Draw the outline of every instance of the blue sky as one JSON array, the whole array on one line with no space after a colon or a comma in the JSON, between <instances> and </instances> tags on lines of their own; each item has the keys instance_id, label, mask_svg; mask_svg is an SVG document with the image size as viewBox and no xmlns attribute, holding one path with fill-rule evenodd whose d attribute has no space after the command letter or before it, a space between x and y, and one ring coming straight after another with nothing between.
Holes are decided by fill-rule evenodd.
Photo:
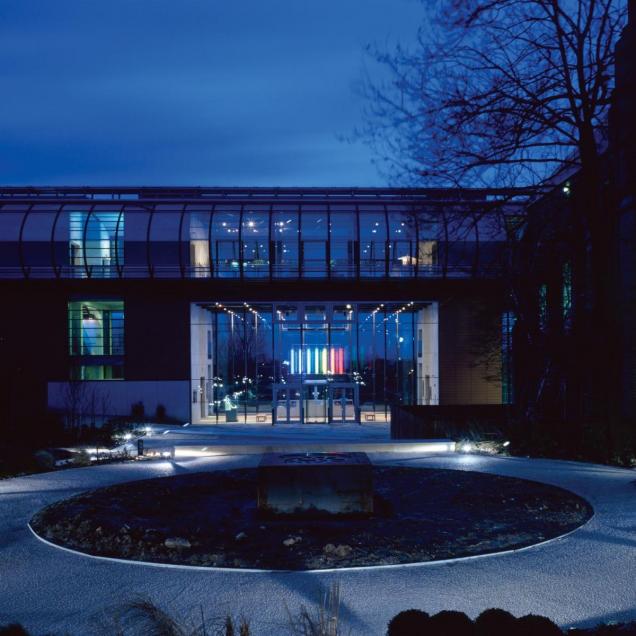
<instances>
[{"instance_id":1,"label":"blue sky","mask_svg":"<svg viewBox=\"0 0 636 636\"><path fill-rule=\"evenodd\" d=\"M371 74L379 72L363 51L366 44L412 43L425 8L415 0L0 0L0 184L134 185L386 185L371 162L371 151L363 145L343 143L337 136L349 134L361 117L363 102L353 89L365 66Z\"/></svg>"}]
</instances>

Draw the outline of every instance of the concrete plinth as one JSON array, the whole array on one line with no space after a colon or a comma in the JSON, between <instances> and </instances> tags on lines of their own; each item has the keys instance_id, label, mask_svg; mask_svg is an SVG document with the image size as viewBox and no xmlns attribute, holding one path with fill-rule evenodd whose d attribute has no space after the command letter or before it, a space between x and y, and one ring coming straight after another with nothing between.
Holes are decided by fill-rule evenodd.
<instances>
[{"instance_id":1,"label":"concrete plinth","mask_svg":"<svg viewBox=\"0 0 636 636\"><path fill-rule=\"evenodd\" d=\"M258 469L258 507L261 512L277 514L310 513L339 514L369 514L373 512L373 481L372 466L366 454L360 452L344 453L268 453L263 456Z\"/></svg>"}]
</instances>

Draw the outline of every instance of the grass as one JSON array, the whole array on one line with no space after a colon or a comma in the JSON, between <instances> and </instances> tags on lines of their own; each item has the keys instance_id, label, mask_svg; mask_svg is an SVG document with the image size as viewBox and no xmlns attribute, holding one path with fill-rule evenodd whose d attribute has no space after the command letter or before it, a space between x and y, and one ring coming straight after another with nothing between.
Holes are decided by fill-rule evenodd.
<instances>
[{"instance_id":1,"label":"grass","mask_svg":"<svg viewBox=\"0 0 636 636\"><path fill-rule=\"evenodd\" d=\"M255 636L248 620L243 616L237 617L230 615L210 620L205 617L203 607L200 608L200 615L189 619L176 618L159 607L149 599L139 598L113 610L103 626L102 633L115 636ZM297 613L292 613L287 606L287 630L281 632L281 636L286 633L290 636L343 636L340 614L341 600L341 585L335 581L320 597L316 606L309 608L302 605Z\"/></svg>"}]
</instances>

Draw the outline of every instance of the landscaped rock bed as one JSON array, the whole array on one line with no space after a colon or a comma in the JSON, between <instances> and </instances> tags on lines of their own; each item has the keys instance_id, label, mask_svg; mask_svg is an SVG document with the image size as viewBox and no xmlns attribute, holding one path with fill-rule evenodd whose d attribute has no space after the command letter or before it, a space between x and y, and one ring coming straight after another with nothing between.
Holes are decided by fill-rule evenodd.
<instances>
[{"instance_id":1,"label":"landscaped rock bed","mask_svg":"<svg viewBox=\"0 0 636 636\"><path fill-rule=\"evenodd\" d=\"M135 560L237 568L292 569L296 570L420 562L500 551L530 545L565 533L584 523L593 512L582 498L562 489L535 482L474 472L396 467L378 467L374 469L375 492L375 513L369 518L262 518L256 510L256 469L246 469L190 474L134 482L98 489L52 505L37 513L30 523L34 530L49 541L87 553Z\"/></svg>"}]
</instances>

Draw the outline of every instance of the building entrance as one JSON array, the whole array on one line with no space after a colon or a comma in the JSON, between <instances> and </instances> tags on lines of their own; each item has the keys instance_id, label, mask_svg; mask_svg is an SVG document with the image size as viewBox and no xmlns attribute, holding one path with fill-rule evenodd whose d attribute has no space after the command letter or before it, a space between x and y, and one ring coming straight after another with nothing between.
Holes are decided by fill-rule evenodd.
<instances>
[{"instance_id":1,"label":"building entrance","mask_svg":"<svg viewBox=\"0 0 636 636\"><path fill-rule=\"evenodd\" d=\"M322 378L305 378L291 384L273 384L273 402L275 406L273 414L273 424L340 424L360 422L359 387L356 383L332 381Z\"/></svg>"},{"instance_id":2,"label":"building entrance","mask_svg":"<svg viewBox=\"0 0 636 636\"><path fill-rule=\"evenodd\" d=\"M391 404L436 404L438 399L437 303L424 301L394 302L295 301L247 303L216 302L191 304L192 423L323 424L388 422Z\"/></svg>"}]
</instances>

